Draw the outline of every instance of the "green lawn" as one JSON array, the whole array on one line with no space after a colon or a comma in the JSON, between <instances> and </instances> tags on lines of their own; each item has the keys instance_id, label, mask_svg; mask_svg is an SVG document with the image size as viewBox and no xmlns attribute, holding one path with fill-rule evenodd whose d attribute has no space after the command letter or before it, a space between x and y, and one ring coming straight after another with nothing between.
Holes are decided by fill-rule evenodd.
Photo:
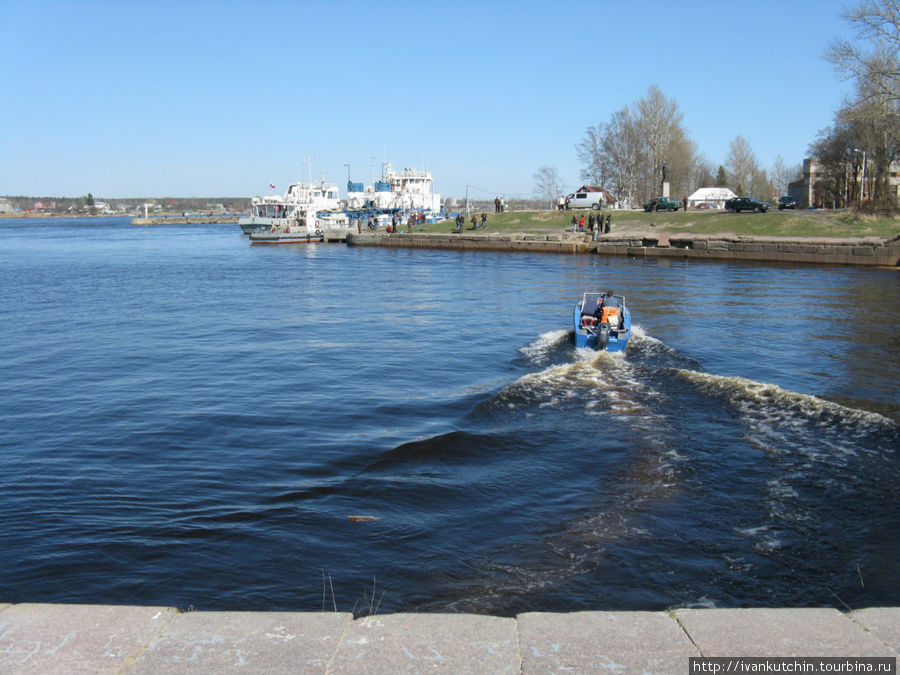
<instances>
[{"instance_id":1,"label":"green lawn","mask_svg":"<svg viewBox=\"0 0 900 675\"><path fill-rule=\"evenodd\" d=\"M644 213L640 211L602 211L611 216L612 233L620 232L663 231L671 233L721 234L795 237L855 237L874 236L888 238L900 234L900 217L859 215L849 210L824 211L772 211L762 214L751 213L731 214L716 210L704 211ZM488 232L541 232L562 231L571 227L572 214L589 216L588 211L524 211L499 214L488 213ZM431 232L455 232L455 223L450 220L439 223L416 226L416 231ZM471 231L471 220L465 224L465 231Z\"/></svg>"}]
</instances>

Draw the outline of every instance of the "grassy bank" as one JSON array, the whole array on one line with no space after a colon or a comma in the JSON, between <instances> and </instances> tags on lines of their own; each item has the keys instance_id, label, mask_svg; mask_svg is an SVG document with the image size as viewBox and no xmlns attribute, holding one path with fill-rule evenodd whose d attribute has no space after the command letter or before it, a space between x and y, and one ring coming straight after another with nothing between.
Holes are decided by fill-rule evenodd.
<instances>
[{"instance_id":1,"label":"grassy bank","mask_svg":"<svg viewBox=\"0 0 900 675\"><path fill-rule=\"evenodd\" d=\"M900 218L861 215L849 210L825 211L772 211L760 214L752 213L731 214L716 210L702 211L648 213L628 211L602 211L603 216L611 215L612 233L670 232L675 233L750 235L757 236L779 236L795 238L818 237L860 237L873 236L888 238L900 234ZM488 232L545 232L562 231L571 227L572 213L587 218L590 212L527 211L500 214L488 213ZM455 223L450 220L439 223L416 226L418 232L447 232L455 230ZM465 226L466 232L472 228L470 220Z\"/></svg>"}]
</instances>

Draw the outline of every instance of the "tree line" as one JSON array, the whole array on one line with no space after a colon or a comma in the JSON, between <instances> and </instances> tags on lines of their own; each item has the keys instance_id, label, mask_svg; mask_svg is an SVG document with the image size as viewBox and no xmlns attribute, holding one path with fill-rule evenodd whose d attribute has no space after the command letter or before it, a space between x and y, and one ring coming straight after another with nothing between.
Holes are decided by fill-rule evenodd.
<instances>
[{"instance_id":1,"label":"tree line","mask_svg":"<svg viewBox=\"0 0 900 675\"><path fill-rule=\"evenodd\" d=\"M856 40L837 40L831 43L825 56L833 64L840 75L854 84L853 93L835 113L833 125L821 131L810 147L811 154L818 159L824 202L839 206L860 203L871 209L896 209L898 195L896 186L890 183L892 165L900 159L900 3L896 0L864 0L859 5L844 12L843 16L853 29Z\"/></svg>"},{"instance_id":2,"label":"tree line","mask_svg":"<svg viewBox=\"0 0 900 675\"><path fill-rule=\"evenodd\" d=\"M788 184L803 177L801 164L787 164L779 154L768 170L760 165L748 140L739 134L731 143L724 164L717 166L701 153L685 129L677 101L666 96L657 85L651 85L644 96L614 112L607 121L589 127L575 149L582 166L579 177L587 183L607 188L624 206L635 207L660 192L665 167L672 196L688 195L699 187L713 186L728 187L737 193L772 202L788 192ZM895 189L889 182L891 164L900 157L898 122L900 118L900 40L898 30L899 0L862 0L856 8L845 12L843 16L855 30L856 41L834 41L824 56L845 76L854 81L856 94L835 115L835 125L821 132L809 149L827 175L823 185L835 207L865 199L896 205ZM543 166L534 174L535 194L553 206L559 194L559 178L555 167Z\"/></svg>"},{"instance_id":3,"label":"tree line","mask_svg":"<svg viewBox=\"0 0 900 675\"><path fill-rule=\"evenodd\" d=\"M686 195L701 187L729 187L737 193L770 201L787 192L788 183L802 176L800 165L787 166L779 154L770 172L761 167L748 141L739 135L730 144L729 153L724 165L717 166L698 151L683 125L683 116L676 101L667 97L657 85L651 85L645 96L613 113L607 122L588 127L583 138L575 148L582 167L579 178L589 184L606 187L625 206L634 207L653 196L659 196L664 170L673 195ZM536 192L552 204L557 194L558 175L554 167L541 167L535 175Z\"/></svg>"}]
</instances>

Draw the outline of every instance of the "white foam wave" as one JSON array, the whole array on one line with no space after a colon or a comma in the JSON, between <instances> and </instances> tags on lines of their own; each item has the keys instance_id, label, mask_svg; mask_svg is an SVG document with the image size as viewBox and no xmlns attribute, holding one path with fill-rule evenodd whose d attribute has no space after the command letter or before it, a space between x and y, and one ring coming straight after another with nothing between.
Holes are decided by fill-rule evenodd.
<instances>
[{"instance_id":1,"label":"white foam wave","mask_svg":"<svg viewBox=\"0 0 900 675\"><path fill-rule=\"evenodd\" d=\"M542 363L546 361L550 352L556 348L561 342L571 339L571 331L564 329L551 331L541 334L538 338L528 345L519 350L525 357L537 363Z\"/></svg>"},{"instance_id":2,"label":"white foam wave","mask_svg":"<svg viewBox=\"0 0 900 675\"><path fill-rule=\"evenodd\" d=\"M775 384L763 383L737 376L720 376L702 372L679 369L674 372L707 393L723 395L744 412L758 415L765 412L761 417L760 428L785 424L799 431L811 422L821 421L825 424L832 424L835 418L848 422L885 427L896 427L896 423L878 413L851 408L810 395L789 391Z\"/></svg>"}]
</instances>

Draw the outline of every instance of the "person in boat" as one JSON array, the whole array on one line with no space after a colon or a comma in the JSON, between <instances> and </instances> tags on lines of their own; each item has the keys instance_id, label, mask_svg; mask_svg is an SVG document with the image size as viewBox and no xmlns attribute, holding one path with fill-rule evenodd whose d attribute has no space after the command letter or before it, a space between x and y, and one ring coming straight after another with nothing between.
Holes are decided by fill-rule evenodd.
<instances>
[{"instance_id":1,"label":"person in boat","mask_svg":"<svg viewBox=\"0 0 900 675\"><path fill-rule=\"evenodd\" d=\"M619 298L615 297L613 290L608 290L605 295L601 304L601 310L603 306L604 307L612 307L621 308L622 304Z\"/></svg>"},{"instance_id":2,"label":"person in boat","mask_svg":"<svg viewBox=\"0 0 900 675\"><path fill-rule=\"evenodd\" d=\"M614 323L609 319L610 315L615 317L615 323L618 323L620 317L622 304L620 299L615 296L613 290L608 290L604 295L601 301L599 302L594 316L598 322Z\"/></svg>"}]
</instances>

